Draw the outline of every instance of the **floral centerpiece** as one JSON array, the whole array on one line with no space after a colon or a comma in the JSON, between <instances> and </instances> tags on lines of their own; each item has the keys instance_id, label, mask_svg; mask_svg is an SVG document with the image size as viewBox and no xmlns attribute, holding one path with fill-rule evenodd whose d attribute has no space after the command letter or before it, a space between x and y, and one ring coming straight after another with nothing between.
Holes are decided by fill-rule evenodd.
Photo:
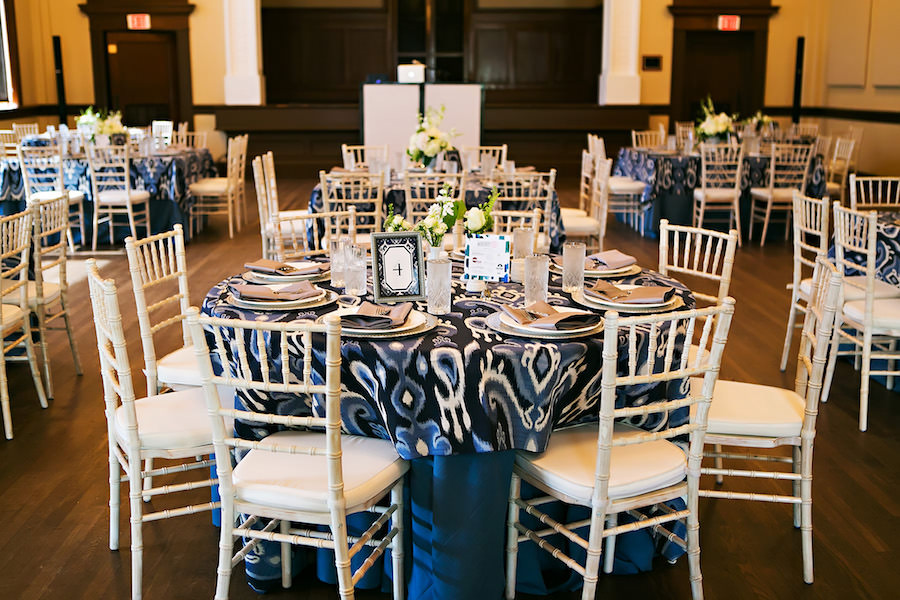
<instances>
[{"instance_id":1,"label":"floral centerpiece","mask_svg":"<svg viewBox=\"0 0 900 600\"><path fill-rule=\"evenodd\" d=\"M727 139L734 131L733 125L734 117L730 116L723 112L716 113L711 97L707 96L706 100L700 104L703 116L698 122L696 129L697 136L700 141Z\"/></svg>"},{"instance_id":2,"label":"floral centerpiece","mask_svg":"<svg viewBox=\"0 0 900 600\"><path fill-rule=\"evenodd\" d=\"M423 237L429 244L433 251L440 251L443 237L464 214L464 206L463 202L450 196L451 189L449 184L445 184L439 192L435 202L429 208L428 215L422 220L415 224L413 229L421 233Z\"/></svg>"},{"instance_id":3,"label":"floral centerpiece","mask_svg":"<svg viewBox=\"0 0 900 600\"><path fill-rule=\"evenodd\" d=\"M392 203L388 205L388 213L384 223L383 227L386 232L401 232L413 230L414 226L401 215L394 213L394 207Z\"/></svg>"},{"instance_id":4,"label":"floral centerpiece","mask_svg":"<svg viewBox=\"0 0 900 600\"><path fill-rule=\"evenodd\" d=\"M113 143L120 144L124 144L127 140L127 129L122 122L122 116L120 111L109 112L105 110L94 111L93 107L88 107L76 120L77 129L92 141L97 141L97 136L107 136Z\"/></svg>"},{"instance_id":5,"label":"floral centerpiece","mask_svg":"<svg viewBox=\"0 0 900 600\"><path fill-rule=\"evenodd\" d=\"M774 126L774 122L772 118L762 113L759 109L754 115L745 119L742 123L751 130L759 134L764 128Z\"/></svg>"},{"instance_id":6,"label":"floral centerpiece","mask_svg":"<svg viewBox=\"0 0 900 600\"><path fill-rule=\"evenodd\" d=\"M499 195L499 189L495 186L488 198L485 202L475 207L470 208L464 215L465 221L465 230L467 234L479 234L491 231L493 228L494 222L492 214L493 207Z\"/></svg>"},{"instance_id":7,"label":"floral centerpiece","mask_svg":"<svg viewBox=\"0 0 900 600\"><path fill-rule=\"evenodd\" d=\"M424 114L418 114L418 126L415 132L410 137L407 154L414 162L422 164L426 168L430 166L441 152L454 149L449 139L455 134L453 132L447 133L439 129L444 117L444 105L439 110L429 107Z\"/></svg>"}]
</instances>

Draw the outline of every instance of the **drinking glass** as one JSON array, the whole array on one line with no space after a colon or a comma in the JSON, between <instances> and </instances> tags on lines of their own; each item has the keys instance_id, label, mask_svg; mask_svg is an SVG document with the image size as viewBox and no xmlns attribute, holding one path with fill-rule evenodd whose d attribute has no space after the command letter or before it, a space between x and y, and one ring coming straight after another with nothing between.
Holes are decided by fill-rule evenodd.
<instances>
[{"instance_id":1,"label":"drinking glass","mask_svg":"<svg viewBox=\"0 0 900 600\"><path fill-rule=\"evenodd\" d=\"M491 175L494 169L497 165L497 157L491 154L483 154L480 158L480 164L482 177L487 177Z\"/></svg>"},{"instance_id":2,"label":"drinking glass","mask_svg":"<svg viewBox=\"0 0 900 600\"><path fill-rule=\"evenodd\" d=\"M564 292L572 293L583 288L584 282L584 265L586 253L586 247L584 242L566 242L563 248L563 279L562 287Z\"/></svg>"},{"instance_id":3,"label":"drinking glass","mask_svg":"<svg viewBox=\"0 0 900 600\"><path fill-rule=\"evenodd\" d=\"M432 259L427 262L427 281L426 279L428 312L434 315L442 315L450 312L451 302L451 272L452 264L450 260L442 258Z\"/></svg>"},{"instance_id":4,"label":"drinking glass","mask_svg":"<svg viewBox=\"0 0 900 600\"><path fill-rule=\"evenodd\" d=\"M351 244L345 250L345 260L346 258L344 279L345 285L345 294L350 295L362 296L366 294L366 250L362 247L355 244Z\"/></svg>"},{"instance_id":5,"label":"drinking glass","mask_svg":"<svg viewBox=\"0 0 900 600\"><path fill-rule=\"evenodd\" d=\"M331 287L336 288L343 288L345 283L345 241L343 237L339 239L333 239L329 241L330 266L331 278Z\"/></svg>"},{"instance_id":6,"label":"drinking glass","mask_svg":"<svg viewBox=\"0 0 900 600\"><path fill-rule=\"evenodd\" d=\"M525 307L537 302L546 302L548 295L549 259L548 255L538 255L534 254L525 258Z\"/></svg>"},{"instance_id":7,"label":"drinking glass","mask_svg":"<svg viewBox=\"0 0 900 600\"><path fill-rule=\"evenodd\" d=\"M510 160L506 160L503 165L503 169L505 173L510 174L515 172L515 161Z\"/></svg>"},{"instance_id":8,"label":"drinking glass","mask_svg":"<svg viewBox=\"0 0 900 600\"><path fill-rule=\"evenodd\" d=\"M516 259L523 258L532 254L534 250L534 232L532 229L518 228L513 231L512 258Z\"/></svg>"}]
</instances>

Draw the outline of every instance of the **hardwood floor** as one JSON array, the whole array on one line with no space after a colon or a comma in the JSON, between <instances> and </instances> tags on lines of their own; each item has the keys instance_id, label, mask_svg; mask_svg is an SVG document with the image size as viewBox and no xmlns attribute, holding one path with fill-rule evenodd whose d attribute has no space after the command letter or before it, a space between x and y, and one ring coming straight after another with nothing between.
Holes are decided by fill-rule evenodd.
<instances>
[{"instance_id":1,"label":"hardwood floor","mask_svg":"<svg viewBox=\"0 0 900 600\"><path fill-rule=\"evenodd\" d=\"M900 551L900 408L897 395L874 382L871 387L869 432L857 431L859 375L848 362L837 366L832 399L820 409L815 457L814 502L815 584L805 585L801 576L800 532L792 527L790 506L701 499L701 536L703 580L707 597L734 600L765 598L896 598L900 577L896 564ZM0 442L0 504L5 524L0 530L0 598L34 599L127 598L131 589L127 498L122 507L120 552L108 550L106 428L90 304L80 259L73 262L72 304L84 375L76 377L63 333L50 334L55 397L48 410L40 409L26 365L8 365L15 440ZM737 305L722 377L793 388L795 359L784 374L778 371L789 297L784 285L790 278L790 247L773 236L765 249L750 241L738 253L732 289ZM144 597L148 599L210 598L214 591L217 531L206 514L149 523L144 526ZM231 241L223 221L217 220L187 246L192 300L197 304L212 284L239 270L245 260L260 255L258 223L252 221ZM683 559L672 566L659 562L649 574L601 577L597 598L690 598L687 565ZM117 281L138 396L143 394L142 356L126 260L123 256L101 256L101 271ZM637 256L641 265L657 264L657 244L613 223L606 247L617 247ZM336 589L317 582L312 573L304 573L291 589L271 593L274 598L336 599ZM312 180L279 181L282 208L304 208ZM232 578L231 598L254 598L239 567ZM565 204L572 203L575 188L560 192ZM176 332L162 350L170 351L181 338ZM359 598L388 598L377 592L360 592ZM754 485L761 492L775 489L772 481ZM555 598L579 598L578 594L558 594ZM248 200L255 198L248 184Z\"/></svg>"}]
</instances>

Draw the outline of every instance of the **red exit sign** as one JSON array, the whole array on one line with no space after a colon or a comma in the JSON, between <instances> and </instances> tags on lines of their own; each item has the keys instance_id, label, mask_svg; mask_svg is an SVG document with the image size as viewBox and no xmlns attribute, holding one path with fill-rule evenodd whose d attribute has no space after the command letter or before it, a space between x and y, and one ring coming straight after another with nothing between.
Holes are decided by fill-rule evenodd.
<instances>
[{"instance_id":1,"label":"red exit sign","mask_svg":"<svg viewBox=\"0 0 900 600\"><path fill-rule=\"evenodd\" d=\"M741 16L737 15L719 15L718 18L717 28L721 31L740 31Z\"/></svg>"},{"instance_id":2,"label":"red exit sign","mask_svg":"<svg viewBox=\"0 0 900 600\"><path fill-rule=\"evenodd\" d=\"M127 28L130 30L147 30L151 29L151 19L150 14L144 13L139 13L135 14L126 14Z\"/></svg>"}]
</instances>

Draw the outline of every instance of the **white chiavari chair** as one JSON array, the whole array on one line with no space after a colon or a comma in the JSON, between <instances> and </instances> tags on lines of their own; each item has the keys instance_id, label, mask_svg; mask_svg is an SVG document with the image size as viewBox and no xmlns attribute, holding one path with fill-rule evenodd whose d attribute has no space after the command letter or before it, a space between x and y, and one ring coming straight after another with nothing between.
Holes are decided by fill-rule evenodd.
<instances>
[{"instance_id":1,"label":"white chiavari chair","mask_svg":"<svg viewBox=\"0 0 900 600\"><path fill-rule=\"evenodd\" d=\"M131 548L132 600L140 600L142 592L143 523L161 519L193 514L218 508L220 502L210 502L172 507L170 501L162 508L145 512L142 500L217 485L217 480L209 477L209 469L216 461L195 459L213 453L211 426L201 388L144 397L136 400L127 350L127 344L114 281L102 278L94 260L89 259L87 271L102 376L108 439L110 550L118 550L119 544L120 484L127 480L129 488ZM144 486L150 478L194 471L196 476L187 481L154 487ZM142 469L142 465L158 458L168 461L165 467Z\"/></svg>"},{"instance_id":2,"label":"white chiavari chair","mask_svg":"<svg viewBox=\"0 0 900 600\"><path fill-rule=\"evenodd\" d=\"M644 130L643 131L635 130L631 130L632 142L632 148L653 149L665 146L666 138L664 130Z\"/></svg>"},{"instance_id":3,"label":"white chiavari chair","mask_svg":"<svg viewBox=\"0 0 900 600\"><path fill-rule=\"evenodd\" d=\"M848 175L855 142L850 138L839 137L836 141L833 153L830 158L825 164L827 165L826 174L826 195L834 199L839 199L842 205L846 205L846 192Z\"/></svg>"},{"instance_id":4,"label":"white chiavari chair","mask_svg":"<svg viewBox=\"0 0 900 600\"><path fill-rule=\"evenodd\" d=\"M607 158L604 138L592 133L587 133L588 145L588 152L595 157L599 157L603 159Z\"/></svg>"},{"instance_id":5,"label":"white chiavari chair","mask_svg":"<svg viewBox=\"0 0 900 600\"><path fill-rule=\"evenodd\" d=\"M849 177L850 193L850 207L854 210L900 211L900 177L860 177L852 173Z\"/></svg>"},{"instance_id":6,"label":"white chiavari chair","mask_svg":"<svg viewBox=\"0 0 900 600\"><path fill-rule=\"evenodd\" d=\"M483 157L490 157L489 160L493 163L493 167L502 167L507 159L508 153L508 147L506 143L498 146L463 146L460 151L464 168L469 171L479 169L482 165ZM489 175L489 173L485 173L482 175Z\"/></svg>"},{"instance_id":7,"label":"white chiavari chair","mask_svg":"<svg viewBox=\"0 0 900 600\"><path fill-rule=\"evenodd\" d=\"M849 171L854 172L856 171L856 166L863 138L864 131L862 127L854 126L850 125L845 136L854 140L854 147L850 162Z\"/></svg>"},{"instance_id":8,"label":"white chiavari chair","mask_svg":"<svg viewBox=\"0 0 900 600\"><path fill-rule=\"evenodd\" d=\"M282 211L279 206L277 182L275 173L273 153L270 151L253 159L252 164L256 193L262 244L262 257L274 259L274 218L288 218L306 216L307 210L292 210Z\"/></svg>"},{"instance_id":9,"label":"white chiavari chair","mask_svg":"<svg viewBox=\"0 0 900 600\"><path fill-rule=\"evenodd\" d=\"M137 238L137 226L143 226L148 233L150 226L149 206L150 194L145 190L136 190L131 187L131 166L129 145L100 147L89 143L88 154L91 174L93 201L93 223L92 250L96 250L99 225L102 219L108 223L110 244L114 244L115 215L123 215L127 217L131 235Z\"/></svg>"},{"instance_id":10,"label":"white chiavari chair","mask_svg":"<svg viewBox=\"0 0 900 600\"><path fill-rule=\"evenodd\" d=\"M612 165L612 159L597 159L595 173L591 182L592 187L588 207L590 212L582 216L571 216L564 219L564 223L567 239L576 239L585 238L587 247L590 252L603 251L607 222L609 198L609 175Z\"/></svg>"},{"instance_id":11,"label":"white chiavari chair","mask_svg":"<svg viewBox=\"0 0 900 600\"><path fill-rule=\"evenodd\" d=\"M319 174L325 212L339 212L354 207L356 211L356 234L354 238L357 243L368 243L370 233L382 231L383 173L326 173L323 169ZM349 231L340 233L349 235Z\"/></svg>"},{"instance_id":12,"label":"white chiavari chair","mask_svg":"<svg viewBox=\"0 0 900 600\"><path fill-rule=\"evenodd\" d=\"M305 259L330 256L329 241L338 238L345 231L351 239L356 239L356 208L351 206L345 211L339 211L288 215L276 214L272 220L274 236L272 251L272 259L282 262L290 260Z\"/></svg>"},{"instance_id":13,"label":"white chiavari chair","mask_svg":"<svg viewBox=\"0 0 900 600\"><path fill-rule=\"evenodd\" d=\"M700 489L699 496L733 500L745 500L792 504L794 508L794 526L801 528L804 582L813 583L812 510L813 453L817 412L828 355L829 344L834 328L834 318L840 304L841 274L825 257L819 256L817 260L802 332L795 387L793 391L776 387L719 379L715 385L707 426L706 444L715 446L715 451L703 455L715 459L754 461L740 469L717 467L701 469L701 473L715 476L720 484L724 476L792 482L791 495L715 489ZM792 456L749 454L723 452L718 448L727 447L772 449L786 446L792 448ZM754 467L755 461L789 463L790 471ZM698 392L704 381L691 378L691 388Z\"/></svg>"},{"instance_id":14,"label":"white chiavari chair","mask_svg":"<svg viewBox=\"0 0 900 600\"><path fill-rule=\"evenodd\" d=\"M191 209L191 224L193 230L195 222L198 230L202 220L201 216L222 214L227 215L228 223L229 237L233 238L235 226L239 232L242 224L244 175L248 134L228 139L227 168L226 177L204 178L190 185L189 190L195 201Z\"/></svg>"},{"instance_id":15,"label":"white chiavari chair","mask_svg":"<svg viewBox=\"0 0 900 600\"><path fill-rule=\"evenodd\" d=\"M18 150L18 158L23 180L26 197L29 202L34 202L66 196L68 217L70 224L74 221L79 231L82 245L86 243L86 233L83 203L85 194L78 190L67 190L64 185L64 163L62 145L55 146L21 146ZM74 252L74 241L69 227L66 232L69 249Z\"/></svg>"},{"instance_id":16,"label":"white chiavari chair","mask_svg":"<svg viewBox=\"0 0 900 600\"><path fill-rule=\"evenodd\" d=\"M20 141L26 137L31 136L36 136L40 134L39 125L36 123L12 123L12 129L19 143Z\"/></svg>"},{"instance_id":17,"label":"white chiavari chair","mask_svg":"<svg viewBox=\"0 0 900 600\"><path fill-rule=\"evenodd\" d=\"M465 200L465 173L454 174L434 173L413 173L407 172L403 178L406 207L406 217L411 223L425 218L428 214L429 208L434 202L445 185L449 186L448 190L449 198L457 200Z\"/></svg>"},{"instance_id":18,"label":"white chiavari chair","mask_svg":"<svg viewBox=\"0 0 900 600\"><path fill-rule=\"evenodd\" d=\"M773 212L785 213L786 222L785 240L791 231L787 226L793 210L793 190L805 193L809 168L814 144L781 144L773 143L771 147L771 157L769 167L768 182L766 187L751 188L751 208L749 238L752 238L754 222L763 222L763 228L760 242L760 246L764 245L771 218Z\"/></svg>"},{"instance_id":19,"label":"white chiavari chair","mask_svg":"<svg viewBox=\"0 0 900 600\"><path fill-rule=\"evenodd\" d=\"M182 226L176 223L173 230L157 234L138 240L131 237L124 240L131 278L144 356L148 395L160 393L165 387L180 390L201 385L200 376L190 346L190 338L184 318L185 311L190 306L188 276ZM182 345L172 352L159 356L156 349L157 341L169 327L181 327Z\"/></svg>"},{"instance_id":20,"label":"white chiavari chair","mask_svg":"<svg viewBox=\"0 0 900 600\"><path fill-rule=\"evenodd\" d=\"M2 150L2 157L8 159L17 159L18 157L17 151L18 145L18 140L16 133L11 130L2 130L0 133L0 150Z\"/></svg>"},{"instance_id":21,"label":"white chiavari chair","mask_svg":"<svg viewBox=\"0 0 900 600\"><path fill-rule=\"evenodd\" d=\"M694 227L670 224L667 219L661 219L660 224L659 263L658 269L661 274L673 276L684 275L710 281L717 286L715 294L705 293L692 288L692 293L696 299L715 304L721 303L728 294L730 286L737 243L737 233L734 229L727 233Z\"/></svg>"},{"instance_id":22,"label":"white chiavari chair","mask_svg":"<svg viewBox=\"0 0 900 600\"><path fill-rule=\"evenodd\" d=\"M787 286L791 291L791 301L780 368L783 372L786 368L794 329L798 327L796 320L797 314L805 314L813 282L811 275L818 257L827 256L830 243L829 228L829 214L831 209L828 198L819 199L802 195L798 192L794 192L793 201L793 259L792 282Z\"/></svg>"},{"instance_id":23,"label":"white chiavari chair","mask_svg":"<svg viewBox=\"0 0 900 600\"><path fill-rule=\"evenodd\" d=\"M498 197L494 206L495 210L518 211L529 211L537 208L541 210L543 215L551 215L551 202L555 193L556 169L552 169L546 172L522 170L509 173L496 168L491 175L492 185L498 190ZM535 244L539 253L549 250L549 238L546 234L546 222L542 234Z\"/></svg>"},{"instance_id":24,"label":"white chiavari chair","mask_svg":"<svg viewBox=\"0 0 900 600\"><path fill-rule=\"evenodd\" d=\"M371 163L379 163L382 167L388 163L388 145L354 145L342 144L341 148L342 162L345 169L352 170L368 170Z\"/></svg>"},{"instance_id":25,"label":"white chiavari chair","mask_svg":"<svg viewBox=\"0 0 900 600\"><path fill-rule=\"evenodd\" d=\"M819 135L816 139L814 154L823 156L821 157L825 165L829 165L832 157L832 136Z\"/></svg>"},{"instance_id":26,"label":"white chiavari chair","mask_svg":"<svg viewBox=\"0 0 900 600\"><path fill-rule=\"evenodd\" d=\"M587 423L554 432L543 454L517 451L512 478L507 527L507 577L506 598L514 599L518 545L530 540L581 575L584 581L581 597L585 600L594 599L603 551L610 567L616 535L650 526L687 550L692 595L696 600L703 597L700 559L698 504L699 475L709 406L733 314L733 300L728 298L718 306L681 312L623 318L613 311L606 312L605 323L599 424ZM630 385L665 384L691 375L703 375L702 389L690 391L686 397L632 407L616 408L616 390ZM691 407L690 418L686 424L651 432L623 423L623 417L652 418L682 407ZM542 511L541 505L555 499L591 508L591 518L573 523L560 523ZM678 331L687 331L689 336L699 329L705 351L692 361L674 347ZM542 538L560 533L588 553L584 566ZM668 509L658 517L646 518L636 509L686 497L686 510ZM520 509L541 521L547 528L541 531L529 530L518 521ZM525 500L519 495L521 480L540 489L546 496ZM687 520L687 541L667 530L664 524L683 519ZM650 336L646 366L637 360L636 352L641 336ZM680 435L689 435L688 453L670 440ZM616 525L619 512L638 517L632 524ZM590 525L588 540L575 533L575 529ZM617 365L627 365L625 373L617 373ZM628 348L628 358L620 357L621 348ZM664 339L657 349L658 331Z\"/></svg>"},{"instance_id":27,"label":"white chiavari chair","mask_svg":"<svg viewBox=\"0 0 900 600\"><path fill-rule=\"evenodd\" d=\"M801 122L792 124L788 134L788 137L792 139L808 139L818 137L819 125L815 123Z\"/></svg>"},{"instance_id":28,"label":"white chiavari chair","mask_svg":"<svg viewBox=\"0 0 900 600\"><path fill-rule=\"evenodd\" d=\"M526 229L534 232L534 239L539 240L541 235L545 233L545 227L543 221L543 215L541 209L535 208L531 210L492 210L493 225L492 229L492 233L497 234L503 234L511 236L516 229Z\"/></svg>"},{"instance_id":29,"label":"white chiavari chair","mask_svg":"<svg viewBox=\"0 0 900 600\"><path fill-rule=\"evenodd\" d=\"M700 186L694 189L693 225L702 228L705 222L715 222L705 217L707 211L719 212L724 211L728 213L727 221L729 229L737 230L738 236L738 245L742 246L740 217L741 177L744 154L743 146L728 144L715 144L701 143L699 148L701 157L701 179ZM723 222L720 217L716 222Z\"/></svg>"},{"instance_id":30,"label":"white chiavari chair","mask_svg":"<svg viewBox=\"0 0 900 600\"><path fill-rule=\"evenodd\" d=\"M694 138L694 123L689 121L675 121L675 128L676 142L679 148L683 148L687 147L689 151Z\"/></svg>"},{"instance_id":31,"label":"white chiavari chair","mask_svg":"<svg viewBox=\"0 0 900 600\"><path fill-rule=\"evenodd\" d=\"M179 131L173 134L173 144L179 146L198 149L207 147L207 131L198 131L192 132L184 130L186 131Z\"/></svg>"},{"instance_id":32,"label":"white chiavari chair","mask_svg":"<svg viewBox=\"0 0 900 600\"><path fill-rule=\"evenodd\" d=\"M32 211L25 211L0 218L0 262L4 263L0 275L0 329L3 339L0 345L0 410L3 416L6 439L13 439L13 434L6 363L16 361L28 361L41 408L48 407L32 336L31 322L27 300L27 290L32 228ZM21 346L25 347L25 356L9 352Z\"/></svg>"},{"instance_id":33,"label":"white chiavari chair","mask_svg":"<svg viewBox=\"0 0 900 600\"><path fill-rule=\"evenodd\" d=\"M151 123L151 134L153 138L163 141L164 145L171 145L174 131L174 125L173 121L167 120L153 120Z\"/></svg>"},{"instance_id":34,"label":"white chiavari chair","mask_svg":"<svg viewBox=\"0 0 900 600\"><path fill-rule=\"evenodd\" d=\"M596 156L586 150L582 150L581 157L581 165L579 179L579 202L577 208L561 207L560 211L564 226L567 232L569 220L573 217L585 217L590 206L593 184Z\"/></svg>"},{"instance_id":35,"label":"white chiavari chair","mask_svg":"<svg viewBox=\"0 0 900 600\"><path fill-rule=\"evenodd\" d=\"M887 284L876 279L878 264L876 259L877 211L863 212L845 208L834 202L834 225L835 261L842 274L848 269L862 272L864 276L844 277L843 307L838 313L822 401L826 401L838 355L851 355L857 358L857 364L861 371L859 431L867 431L869 382L871 376L887 376L887 388L892 387L894 377L900 373L896 366L900 355L896 348L900 332L900 297L878 297L877 290ZM884 369L872 369L871 360L883 360L887 363ZM842 343L851 345L851 350L839 350ZM858 255L864 257L864 264L858 263Z\"/></svg>"},{"instance_id":36,"label":"white chiavari chair","mask_svg":"<svg viewBox=\"0 0 900 600\"><path fill-rule=\"evenodd\" d=\"M26 283L26 298L28 310L37 317L44 376L44 388L48 398L53 398L53 392L47 336L49 330L61 330L66 331L76 373L82 375L80 360L71 324L68 299L66 236L69 225L67 200L63 195L52 198L30 201L29 210L32 215L32 250L34 279ZM20 299L3 297L2 302L18 305ZM62 326L55 324L62 318Z\"/></svg>"},{"instance_id":37,"label":"white chiavari chair","mask_svg":"<svg viewBox=\"0 0 900 600\"><path fill-rule=\"evenodd\" d=\"M232 568L262 540L277 542L282 546L282 584L288 588L291 583L290 544L334 549L340 598L353 599L355 583L389 547L392 552L394 600L402 600L404 587L403 550L403 486L408 464L399 457L391 441L342 434L340 318L331 314L322 325L308 322L260 322L199 316L195 307L187 314L203 378L217 461L222 512L215 600L227 600ZM296 416L265 414L251 410L237 410L223 405L214 384L227 385L249 393L272 392L301 395L321 407L320 416ZM274 433L258 441L235 438L225 423L225 418L292 428ZM378 519L359 537L347 535L347 515L371 511ZM254 358L262 366L258 371L250 368L244 342L261 336L278 337L280 343L270 350L258 343ZM368 558L353 573L350 560L366 545L374 548ZM314 377L314 340L325 340L316 369L320 376ZM288 355L303 359L303 373L291 372ZM214 353L226 371L223 375L214 375L210 355ZM231 449L247 451L232 468ZM234 538L249 540L238 553L233 554ZM248 515L240 527L234 527L236 514ZM391 498L388 507L375 506L387 494ZM212 349L208 349L205 329L212 332ZM266 524L261 530L251 528L257 522ZM377 533L391 521L382 537Z\"/></svg>"}]
</instances>

